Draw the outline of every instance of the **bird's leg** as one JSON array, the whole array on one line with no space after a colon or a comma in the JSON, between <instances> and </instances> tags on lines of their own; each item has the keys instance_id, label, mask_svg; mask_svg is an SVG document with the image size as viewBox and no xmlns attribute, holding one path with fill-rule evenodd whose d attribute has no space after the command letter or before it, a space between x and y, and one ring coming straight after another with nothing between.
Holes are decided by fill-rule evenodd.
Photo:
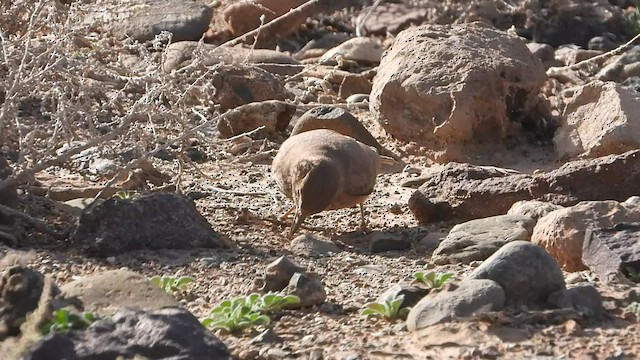
<instances>
[{"instance_id":1,"label":"bird's leg","mask_svg":"<svg viewBox=\"0 0 640 360\"><path fill-rule=\"evenodd\" d=\"M297 209L296 210L294 217L294 221L291 228L289 235L289 239L293 238L294 233L299 229L302 224L304 220L304 215L302 215L301 211Z\"/></svg>"},{"instance_id":2,"label":"bird's leg","mask_svg":"<svg viewBox=\"0 0 640 360\"><path fill-rule=\"evenodd\" d=\"M296 206L294 205L280 217L279 220L282 221L286 220L289 215L296 209Z\"/></svg>"},{"instance_id":3,"label":"bird's leg","mask_svg":"<svg viewBox=\"0 0 640 360\"><path fill-rule=\"evenodd\" d=\"M364 215L364 208L363 203L360 203L359 206L360 210L361 222L361 231L365 233L367 232L367 226L366 221Z\"/></svg>"}]
</instances>

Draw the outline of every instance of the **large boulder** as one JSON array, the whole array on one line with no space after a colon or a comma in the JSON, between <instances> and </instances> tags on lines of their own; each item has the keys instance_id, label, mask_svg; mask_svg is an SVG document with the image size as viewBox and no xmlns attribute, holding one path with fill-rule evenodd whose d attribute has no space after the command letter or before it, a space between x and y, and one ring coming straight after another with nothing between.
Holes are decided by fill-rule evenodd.
<instances>
[{"instance_id":1,"label":"large boulder","mask_svg":"<svg viewBox=\"0 0 640 360\"><path fill-rule=\"evenodd\" d=\"M487 218L473 220L454 226L448 235L439 245L432 255L432 262L436 264L461 263L467 264L473 261L483 261L504 245L510 242L519 240L524 241L529 241L535 222L531 217L516 215L501 215Z\"/></svg>"},{"instance_id":2,"label":"large boulder","mask_svg":"<svg viewBox=\"0 0 640 360\"><path fill-rule=\"evenodd\" d=\"M216 248L225 245L224 241L215 233L205 218L198 212L193 201L180 194L158 192L144 195L130 199L111 198L93 207L86 209L78 219L76 226L70 237L71 243L89 255L105 257L118 255L128 251L147 249L190 249L199 247Z\"/></svg>"},{"instance_id":3,"label":"large boulder","mask_svg":"<svg viewBox=\"0 0 640 360\"><path fill-rule=\"evenodd\" d=\"M617 155L611 155L593 159L571 161L550 172L532 175L518 173L504 169L453 163L434 169L421 179L425 182L412 194L409 203L409 208L420 223L427 224L437 221L455 220L462 221L504 214L509 210L514 203L524 200L538 200L564 206L574 205L581 201L596 200L612 200L624 201L629 197L640 193L640 150L636 150Z\"/></svg>"},{"instance_id":4,"label":"large boulder","mask_svg":"<svg viewBox=\"0 0 640 360\"><path fill-rule=\"evenodd\" d=\"M575 92L573 97L567 102L561 124L554 137L554 142L558 158L593 157L622 153L631 150L640 148L640 94L613 82L596 81L583 86Z\"/></svg>"},{"instance_id":5,"label":"large boulder","mask_svg":"<svg viewBox=\"0 0 640 360\"><path fill-rule=\"evenodd\" d=\"M590 228L613 228L616 224L630 222L640 222L640 207L615 201L586 201L571 207L554 211L539 220L533 231L531 241L545 249L552 256L565 271L579 271L587 269L582 260L584 240L586 231Z\"/></svg>"},{"instance_id":6,"label":"large boulder","mask_svg":"<svg viewBox=\"0 0 640 360\"><path fill-rule=\"evenodd\" d=\"M26 360L44 360L53 359L52 354L56 354L54 359L73 359L77 360L125 358L132 359L139 356L149 359L191 359L195 360L214 359L226 360L231 358L226 346L206 328L201 325L197 318L187 310L176 308L168 308L152 311L135 310L123 308L111 317L96 321L85 330L49 334L28 349L22 358Z\"/></svg>"},{"instance_id":7,"label":"large boulder","mask_svg":"<svg viewBox=\"0 0 640 360\"><path fill-rule=\"evenodd\" d=\"M434 155L438 161L463 161L477 147L492 147L502 142L509 136L519 133L522 124L535 125L540 118L538 92L546 77L543 65L528 49L523 40L481 23L454 25L427 25L408 29L401 32L383 57L373 84L370 109L388 133L399 139L424 145L435 151Z\"/></svg>"},{"instance_id":8,"label":"large boulder","mask_svg":"<svg viewBox=\"0 0 640 360\"><path fill-rule=\"evenodd\" d=\"M146 41L151 40L157 35L164 31L172 33L172 41L199 40L208 28L213 15L213 8L203 2L172 0L167 1L153 0L138 0L116 1L111 0L102 2L92 2L84 22L91 26L95 26L112 33L120 38L130 38L140 41Z\"/></svg>"},{"instance_id":9,"label":"large boulder","mask_svg":"<svg viewBox=\"0 0 640 360\"><path fill-rule=\"evenodd\" d=\"M563 273L552 257L541 248L529 242L521 241L514 241L504 246L481 264L468 278L475 279L489 279L498 283L506 293L506 306L526 306L538 308L548 307L548 300L550 295L565 288Z\"/></svg>"}]
</instances>

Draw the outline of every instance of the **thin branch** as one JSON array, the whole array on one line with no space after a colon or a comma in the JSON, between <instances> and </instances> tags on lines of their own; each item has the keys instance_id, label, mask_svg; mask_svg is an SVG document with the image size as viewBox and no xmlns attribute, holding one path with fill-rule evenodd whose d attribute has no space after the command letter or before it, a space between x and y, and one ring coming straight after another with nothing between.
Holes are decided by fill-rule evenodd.
<instances>
[{"instance_id":1,"label":"thin branch","mask_svg":"<svg viewBox=\"0 0 640 360\"><path fill-rule=\"evenodd\" d=\"M66 239L68 235L66 232L59 232L51 228L45 223L39 220L34 218L27 214L22 212L0 204L0 212L7 216L12 217L16 217L21 219L25 221L29 224L34 228L41 232L52 236L57 239Z\"/></svg>"}]
</instances>

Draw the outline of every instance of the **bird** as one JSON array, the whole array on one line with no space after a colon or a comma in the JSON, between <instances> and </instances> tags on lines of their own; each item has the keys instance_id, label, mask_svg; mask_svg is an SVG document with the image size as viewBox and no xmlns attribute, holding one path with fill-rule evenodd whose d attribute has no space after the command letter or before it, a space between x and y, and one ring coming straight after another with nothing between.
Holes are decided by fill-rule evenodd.
<instances>
[{"instance_id":1,"label":"bird","mask_svg":"<svg viewBox=\"0 0 640 360\"><path fill-rule=\"evenodd\" d=\"M381 160L376 148L362 143L350 137L328 129L317 129L300 133L290 137L283 142L272 163L272 175L278 187L295 204L281 217L282 221L294 212L294 220L289 233L289 239L293 236L307 217L324 211L340 209L360 205L361 230L366 230L363 204L373 192L380 169Z\"/></svg>"}]
</instances>

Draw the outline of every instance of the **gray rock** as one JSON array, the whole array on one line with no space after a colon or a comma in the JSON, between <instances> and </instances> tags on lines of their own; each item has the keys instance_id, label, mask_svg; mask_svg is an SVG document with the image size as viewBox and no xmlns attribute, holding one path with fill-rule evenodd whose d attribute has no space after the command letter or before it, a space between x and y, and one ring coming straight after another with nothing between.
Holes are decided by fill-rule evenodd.
<instances>
[{"instance_id":1,"label":"gray rock","mask_svg":"<svg viewBox=\"0 0 640 360\"><path fill-rule=\"evenodd\" d=\"M215 248L225 245L204 217L200 214L191 200L181 194L158 192L127 199L111 198L96 206L85 210L79 218L70 237L71 242L84 252L92 256L106 257L121 254L128 251L144 249L190 249L199 247L210 248Z\"/></svg>"},{"instance_id":2,"label":"gray rock","mask_svg":"<svg viewBox=\"0 0 640 360\"><path fill-rule=\"evenodd\" d=\"M93 6L93 11L90 11L84 22L92 24L104 22L106 29L120 37L129 37L142 42L150 40L163 31L171 33L173 42L188 40L198 41L209 26L214 10L209 6L200 2L173 0L166 1L156 0L131 0L110 3L106 2Z\"/></svg>"},{"instance_id":3,"label":"gray rock","mask_svg":"<svg viewBox=\"0 0 640 360\"><path fill-rule=\"evenodd\" d=\"M489 279L498 283L504 290L506 297L506 305L513 306L546 307L549 296L554 292L565 288L565 284L563 274L554 259L541 248L529 242L515 241L505 245L480 265L468 278L475 279Z\"/></svg>"},{"instance_id":4,"label":"gray rock","mask_svg":"<svg viewBox=\"0 0 640 360\"><path fill-rule=\"evenodd\" d=\"M144 310L155 310L165 307L178 307L178 303L172 295L152 283L140 274L126 270L110 270L95 274L87 275L63 285L61 289L64 296L68 298L75 297L79 299L86 310L94 311L100 314L111 314L124 307L137 308Z\"/></svg>"},{"instance_id":5,"label":"gray rock","mask_svg":"<svg viewBox=\"0 0 640 360\"><path fill-rule=\"evenodd\" d=\"M293 253L300 256L312 257L327 256L341 252L337 245L328 239L316 234L305 234L297 237L290 242L289 246L289 250Z\"/></svg>"},{"instance_id":6,"label":"gray rock","mask_svg":"<svg viewBox=\"0 0 640 360\"><path fill-rule=\"evenodd\" d=\"M567 308L572 309L587 316L587 318L594 319L600 319L604 317L606 313L606 311L603 305L603 298L594 286L590 284L580 284L569 288L560 290L559 290L551 294L548 301L551 306L562 309Z\"/></svg>"},{"instance_id":7,"label":"gray rock","mask_svg":"<svg viewBox=\"0 0 640 360\"><path fill-rule=\"evenodd\" d=\"M429 294L430 290L425 288L403 284L396 284L387 290L378 297L377 302L382 302L386 299L392 296L396 297L403 294L404 298L401 307L412 307L417 304L420 300Z\"/></svg>"},{"instance_id":8,"label":"gray rock","mask_svg":"<svg viewBox=\"0 0 640 360\"><path fill-rule=\"evenodd\" d=\"M588 43L588 49L593 50L605 51L609 51L614 49L619 46L607 36L597 36L590 39Z\"/></svg>"},{"instance_id":9,"label":"gray rock","mask_svg":"<svg viewBox=\"0 0 640 360\"><path fill-rule=\"evenodd\" d=\"M40 341L29 349L23 357L24 360L52 360L55 353L55 359L79 360L102 359L115 359L120 356L130 359L137 355L150 359L198 360L221 359L232 359L226 346L208 330L187 310L176 308L166 308L154 311L146 311L126 309L119 310L112 318L95 321L87 330L47 335Z\"/></svg>"},{"instance_id":10,"label":"gray rock","mask_svg":"<svg viewBox=\"0 0 640 360\"><path fill-rule=\"evenodd\" d=\"M401 250L405 250L411 248L411 241L408 237L404 236L387 233L375 233L370 238L370 244L369 248L372 253L376 253L388 251Z\"/></svg>"},{"instance_id":11,"label":"gray rock","mask_svg":"<svg viewBox=\"0 0 640 360\"><path fill-rule=\"evenodd\" d=\"M640 223L620 223L611 228L590 228L586 230L583 244L582 257L582 262L599 276L602 280L613 280L620 271L624 274L628 274L632 271L636 273L640 272Z\"/></svg>"},{"instance_id":12,"label":"gray rock","mask_svg":"<svg viewBox=\"0 0 640 360\"><path fill-rule=\"evenodd\" d=\"M450 291L446 291L440 292L432 296L426 296L415 305L410 311L407 318L407 326L410 331L415 331L433 325L444 322L450 321L457 317L467 317L478 313L501 310L504 306L505 302L505 293L501 287L495 282L490 280L479 280L469 279L461 282L458 287Z\"/></svg>"},{"instance_id":13,"label":"gray rock","mask_svg":"<svg viewBox=\"0 0 640 360\"><path fill-rule=\"evenodd\" d=\"M285 289L285 293L296 295L300 298L300 303L295 305L291 305L291 308L309 307L315 305L322 304L326 298L326 292L323 284L320 278L316 274L302 273L295 273L291 278L288 285Z\"/></svg>"},{"instance_id":14,"label":"gray rock","mask_svg":"<svg viewBox=\"0 0 640 360\"><path fill-rule=\"evenodd\" d=\"M285 256L281 256L266 266L263 277L257 279L255 286L257 290L262 292L277 291L283 290L289 283L292 276L296 273L300 273L304 272L304 269L286 257Z\"/></svg>"},{"instance_id":15,"label":"gray rock","mask_svg":"<svg viewBox=\"0 0 640 360\"><path fill-rule=\"evenodd\" d=\"M509 215L515 215L528 216L536 221L542 217L553 211L564 208L562 206L546 202L534 200L527 200L514 203L507 213Z\"/></svg>"},{"instance_id":16,"label":"gray rock","mask_svg":"<svg viewBox=\"0 0 640 360\"><path fill-rule=\"evenodd\" d=\"M473 261L486 259L504 245L510 242L519 240L524 241L529 241L535 222L531 217L518 215L501 215L492 217L470 221L454 226L447 237L440 244L433 254L432 261L436 264L463 263L468 264Z\"/></svg>"}]
</instances>

